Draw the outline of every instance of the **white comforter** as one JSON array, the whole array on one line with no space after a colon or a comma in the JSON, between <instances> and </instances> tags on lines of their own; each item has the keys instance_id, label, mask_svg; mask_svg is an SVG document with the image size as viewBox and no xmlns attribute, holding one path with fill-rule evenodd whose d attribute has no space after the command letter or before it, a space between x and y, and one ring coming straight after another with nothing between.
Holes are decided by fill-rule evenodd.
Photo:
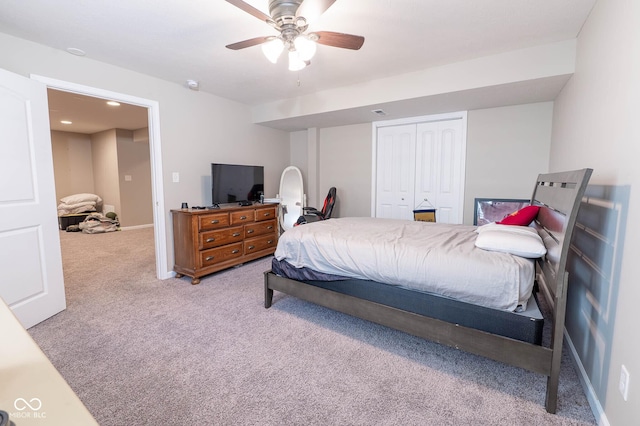
<instances>
[{"instance_id":1,"label":"white comforter","mask_svg":"<svg viewBox=\"0 0 640 426\"><path fill-rule=\"evenodd\" d=\"M524 309L532 291L534 276L534 264L532 260L505 253L490 252L475 247L476 227L401 220L369 218L338 218L303 225L288 230L280 237L275 255L278 260L285 260L295 267L306 267L321 272L397 285L410 289L434 293L486 307L511 311Z\"/></svg>"}]
</instances>

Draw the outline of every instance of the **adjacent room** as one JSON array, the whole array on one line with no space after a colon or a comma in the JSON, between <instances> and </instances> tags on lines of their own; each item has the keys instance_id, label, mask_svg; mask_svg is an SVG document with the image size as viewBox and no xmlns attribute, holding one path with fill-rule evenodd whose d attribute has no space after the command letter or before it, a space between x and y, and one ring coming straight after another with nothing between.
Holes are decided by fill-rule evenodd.
<instances>
[{"instance_id":1,"label":"adjacent room","mask_svg":"<svg viewBox=\"0 0 640 426\"><path fill-rule=\"evenodd\" d=\"M152 192L147 109L133 105L123 104L114 101L50 89L48 94L53 162L60 229L66 232L68 225L75 225L84 220L89 213L115 213L119 228L129 229L133 227L153 226Z\"/></svg>"},{"instance_id":2,"label":"adjacent room","mask_svg":"<svg viewBox=\"0 0 640 426\"><path fill-rule=\"evenodd\" d=\"M9 344L0 349L0 382L11 384L0 392L0 414L16 424L102 424L525 424L632 425L639 419L640 342L634 337L640 231L632 220L640 210L639 130L633 115L640 107L640 2L633 0L491 0L483 3L410 1L244 0L179 2L117 1L108 4L9 0L0 4L0 126L5 136L0 148L0 260L5 273L0 285L0 337ZM478 200L528 201L536 214L515 229L542 239L540 253L499 253L514 259L525 286L544 295L531 304L530 293L502 302L506 289L466 317L464 304L435 302L443 317L423 312L433 301L376 287L357 287L365 281L343 265L338 274L318 268L327 258L308 256L315 268L300 265L294 269L334 275L323 288L305 286L319 277L294 278L272 269L305 256L291 248L319 229L344 236L329 253L352 251L347 257L376 285L394 284L382 272L411 270L408 260L421 255L395 243L428 228L450 227L487 257L477 241L495 232L495 223L478 227ZM93 235L60 230L59 204L78 193L99 196L96 212L116 212L121 230ZM300 178L291 210L296 216L305 207L321 208L334 187L331 215L283 231L283 171L293 168ZM524 326L534 337L495 330L535 304L540 310ZM470 256L439 273L443 282L476 265ZM215 165L241 166L245 175L222 179ZM469 281L484 290L496 283L476 267L478 277ZM370 235L394 244L377 252ZM446 245L418 240L411 244L435 250ZM382 220L400 224L398 229L378 227Z\"/></svg>"}]
</instances>

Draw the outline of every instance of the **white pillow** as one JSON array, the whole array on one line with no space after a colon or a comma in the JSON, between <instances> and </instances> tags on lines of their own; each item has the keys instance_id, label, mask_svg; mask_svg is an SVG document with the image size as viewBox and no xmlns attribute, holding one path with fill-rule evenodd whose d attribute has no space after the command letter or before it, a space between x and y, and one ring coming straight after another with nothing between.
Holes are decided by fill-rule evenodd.
<instances>
[{"instance_id":1,"label":"white pillow","mask_svg":"<svg viewBox=\"0 0 640 426\"><path fill-rule=\"evenodd\" d=\"M92 201L98 203L102 202L102 199L98 196L94 194L86 193L79 193L81 194L76 194L65 197L60 199L61 203L72 205L80 203Z\"/></svg>"},{"instance_id":2,"label":"white pillow","mask_svg":"<svg viewBox=\"0 0 640 426\"><path fill-rule=\"evenodd\" d=\"M494 223L490 223L485 225L480 226L475 230L479 234L489 231L497 231L506 233L521 234L527 235L530 234L539 235L536 229L528 226L510 225L505 225Z\"/></svg>"},{"instance_id":3,"label":"white pillow","mask_svg":"<svg viewBox=\"0 0 640 426\"><path fill-rule=\"evenodd\" d=\"M475 246L484 250L508 253L522 257L529 258L538 258L544 256L547 250L541 238L535 230L531 228L533 233L523 230L528 227L513 227L521 229L517 231L510 229L506 230L502 229L487 229L480 232L476 239ZM505 227L510 225L501 225Z\"/></svg>"}]
</instances>

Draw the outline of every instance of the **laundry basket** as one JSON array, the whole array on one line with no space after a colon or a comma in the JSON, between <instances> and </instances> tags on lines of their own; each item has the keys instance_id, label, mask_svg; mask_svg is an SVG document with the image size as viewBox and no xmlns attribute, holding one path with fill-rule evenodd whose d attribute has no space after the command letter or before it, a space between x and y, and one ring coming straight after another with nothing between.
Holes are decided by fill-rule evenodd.
<instances>
[{"instance_id":1,"label":"laundry basket","mask_svg":"<svg viewBox=\"0 0 640 426\"><path fill-rule=\"evenodd\" d=\"M426 198L413 210L414 216L414 220L417 221L432 222L436 222L436 209Z\"/></svg>"}]
</instances>

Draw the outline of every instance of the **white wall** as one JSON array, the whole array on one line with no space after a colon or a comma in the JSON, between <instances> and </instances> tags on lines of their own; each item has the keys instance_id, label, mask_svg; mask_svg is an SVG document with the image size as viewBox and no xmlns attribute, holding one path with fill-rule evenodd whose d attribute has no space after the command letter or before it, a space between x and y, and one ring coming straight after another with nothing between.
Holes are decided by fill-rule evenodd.
<instances>
[{"instance_id":1,"label":"white wall","mask_svg":"<svg viewBox=\"0 0 640 426\"><path fill-rule=\"evenodd\" d=\"M183 81L168 82L94 60L89 57L77 57L64 52L0 33L0 68L28 77L33 74L155 101L159 104L162 159L162 169L164 180L165 215L167 226L167 256L169 269L173 264L173 248L170 209L179 207L184 200L193 206L209 202L210 162L265 165L265 195L272 198L277 192L281 172L289 164L289 133L251 124L250 107L203 92L191 91L182 82L191 76L185 75ZM180 183L172 183L172 172L180 172Z\"/></svg>"},{"instance_id":2,"label":"white wall","mask_svg":"<svg viewBox=\"0 0 640 426\"><path fill-rule=\"evenodd\" d=\"M299 97L284 99L252 107L253 118L259 123L297 118L305 122L307 117L328 112L338 112L352 108L366 107L361 110L363 121L371 117L370 110L397 101L423 99L423 107L435 114L445 112L442 107L451 103L445 101L438 107L440 95L466 92L474 94L468 100L479 109L504 105L505 99L500 88L512 84L538 80L566 81L564 77L570 75L574 72L575 39L563 41L496 54L387 77L375 80L369 80L365 77L359 83L326 90ZM339 113L332 118L346 124ZM487 89L497 89L488 91L493 96L487 96ZM351 119L347 123L355 123Z\"/></svg>"},{"instance_id":3,"label":"white wall","mask_svg":"<svg viewBox=\"0 0 640 426\"><path fill-rule=\"evenodd\" d=\"M122 227L135 226L153 224L151 173L149 147L148 141L134 141L134 132L129 130L116 129L118 181L120 192L120 201L121 211L119 215L119 220Z\"/></svg>"},{"instance_id":4,"label":"white wall","mask_svg":"<svg viewBox=\"0 0 640 426\"><path fill-rule=\"evenodd\" d=\"M91 135L92 155L92 161L94 174L95 190L95 194L99 195L103 201L103 205L109 205L114 206L115 213L122 217L121 195L119 182L118 159L118 149L115 129L112 129Z\"/></svg>"},{"instance_id":5,"label":"white wall","mask_svg":"<svg viewBox=\"0 0 640 426\"><path fill-rule=\"evenodd\" d=\"M640 127L637 120L640 106L640 3L636 0L600 0L596 4L578 38L576 72L556 101L554 113L550 170L592 167L594 171L590 186L601 190L601 197L612 199L603 206L609 215L597 217L603 228L623 231L609 253L587 253L596 267L590 276L577 277L571 283L567 327L595 393L610 425L637 425L640 418L640 340L638 336L638 313L637 302L640 298L638 279L640 275L640 225L636 218L640 216ZM618 389L621 367L624 363L631 376L628 401L623 401Z\"/></svg>"},{"instance_id":6,"label":"white wall","mask_svg":"<svg viewBox=\"0 0 640 426\"><path fill-rule=\"evenodd\" d=\"M303 179L303 183L305 194L307 193L308 159L307 131L290 132L290 165L295 166L300 169Z\"/></svg>"},{"instance_id":7,"label":"white wall","mask_svg":"<svg viewBox=\"0 0 640 426\"><path fill-rule=\"evenodd\" d=\"M314 206L320 210L330 187L336 187L336 203L332 215L336 217L361 216L370 216L371 194L372 155L371 136L371 123L320 129L320 136L319 153L320 158L319 177L319 198Z\"/></svg>"},{"instance_id":8,"label":"white wall","mask_svg":"<svg viewBox=\"0 0 640 426\"><path fill-rule=\"evenodd\" d=\"M68 132L51 131L57 199L77 193L94 193L103 198L107 197L103 204L114 205L122 227L153 224L150 158L148 137L136 142L133 139L134 132L121 129L114 129L92 135ZM148 134L146 129L141 129L140 135ZM125 180L126 175L130 176L132 180ZM93 146L95 143L95 159Z\"/></svg>"},{"instance_id":9,"label":"white wall","mask_svg":"<svg viewBox=\"0 0 640 426\"><path fill-rule=\"evenodd\" d=\"M533 192L533 183L539 173L547 172L550 148L553 102L531 104L469 111L467 117L467 152L465 186L464 223L473 224L474 198L514 198L529 199Z\"/></svg>"},{"instance_id":10,"label":"white wall","mask_svg":"<svg viewBox=\"0 0 640 426\"><path fill-rule=\"evenodd\" d=\"M57 203L62 198L66 196L81 193L95 193L93 173L91 143L89 135L68 132L52 131L51 136Z\"/></svg>"}]
</instances>

